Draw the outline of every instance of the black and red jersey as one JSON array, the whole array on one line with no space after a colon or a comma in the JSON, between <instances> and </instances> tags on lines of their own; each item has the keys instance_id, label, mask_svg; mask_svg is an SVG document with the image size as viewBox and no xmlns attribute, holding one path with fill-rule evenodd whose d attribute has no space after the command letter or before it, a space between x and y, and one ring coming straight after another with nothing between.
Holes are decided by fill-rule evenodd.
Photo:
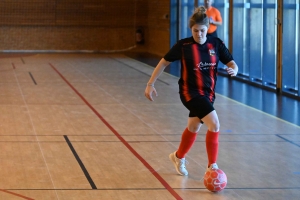
<instances>
[{"instance_id":1,"label":"black and red jersey","mask_svg":"<svg viewBox=\"0 0 300 200\"><path fill-rule=\"evenodd\" d=\"M206 96L210 99L211 102L214 102L215 96L215 89L217 78L217 72L218 62L220 61L224 64L226 64L234 59L231 54L223 42L219 38L207 36L206 42L202 45L194 41L193 37L183 39L177 42L169 51L164 57L165 60L171 62L178 60L181 60L181 76L179 80L179 92L186 102L190 100L194 97L199 95Z\"/></svg>"}]
</instances>

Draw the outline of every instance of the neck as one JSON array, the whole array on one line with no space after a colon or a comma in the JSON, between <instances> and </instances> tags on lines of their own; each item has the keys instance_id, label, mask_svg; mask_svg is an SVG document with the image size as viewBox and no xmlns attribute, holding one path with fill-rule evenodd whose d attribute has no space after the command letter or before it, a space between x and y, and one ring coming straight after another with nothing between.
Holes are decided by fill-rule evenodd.
<instances>
[{"instance_id":1,"label":"neck","mask_svg":"<svg viewBox=\"0 0 300 200\"><path fill-rule=\"evenodd\" d=\"M199 45L200 43L201 45L205 43L207 39L207 37L203 38L205 39L199 41Z\"/></svg>"}]
</instances>

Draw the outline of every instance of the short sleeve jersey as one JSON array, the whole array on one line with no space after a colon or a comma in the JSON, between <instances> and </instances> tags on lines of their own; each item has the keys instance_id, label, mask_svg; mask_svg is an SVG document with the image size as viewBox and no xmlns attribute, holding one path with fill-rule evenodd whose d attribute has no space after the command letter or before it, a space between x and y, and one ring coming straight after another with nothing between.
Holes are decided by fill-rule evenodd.
<instances>
[{"instance_id":1,"label":"short sleeve jersey","mask_svg":"<svg viewBox=\"0 0 300 200\"><path fill-rule=\"evenodd\" d=\"M234 59L231 54L223 42L223 41L215 37L207 36L206 42L202 45L194 41L193 37L183 39L178 41L169 51L164 57L165 60L171 62L178 60L181 60L181 73L179 81L179 92L185 102L190 100L194 97L200 95L208 97L211 102L214 102L215 98L215 89L217 78L217 72L218 62L220 61L224 64L226 64Z\"/></svg>"}]
</instances>

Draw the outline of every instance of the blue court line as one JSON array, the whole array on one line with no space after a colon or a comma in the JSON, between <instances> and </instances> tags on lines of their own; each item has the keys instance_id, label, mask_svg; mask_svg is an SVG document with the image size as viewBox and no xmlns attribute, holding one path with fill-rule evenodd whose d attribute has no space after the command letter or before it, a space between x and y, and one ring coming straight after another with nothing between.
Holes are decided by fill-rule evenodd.
<instances>
[{"instance_id":1,"label":"blue court line","mask_svg":"<svg viewBox=\"0 0 300 200\"><path fill-rule=\"evenodd\" d=\"M293 141L287 139L277 134L275 134L276 136L282 139L291 144L296 145L294 146L300 147L300 145L298 145L298 144L293 142Z\"/></svg>"}]
</instances>

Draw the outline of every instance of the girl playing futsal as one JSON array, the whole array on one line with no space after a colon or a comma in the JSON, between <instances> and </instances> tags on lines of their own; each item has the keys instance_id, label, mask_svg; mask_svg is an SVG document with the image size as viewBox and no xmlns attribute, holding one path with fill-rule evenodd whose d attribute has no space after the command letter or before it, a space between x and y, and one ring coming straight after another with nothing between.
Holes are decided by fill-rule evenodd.
<instances>
[{"instance_id":1,"label":"girl playing futsal","mask_svg":"<svg viewBox=\"0 0 300 200\"><path fill-rule=\"evenodd\" d=\"M217 77L217 68L219 60L228 67L226 69L229 75L234 76L238 73L238 67L229 51L222 41L216 37L207 36L207 31L209 27L209 20L204 6L196 8L189 20L189 26L192 33L192 37L186 38L178 41L160 61L153 71L152 75L147 84L145 91L145 96L151 101L153 101L152 93L157 94L154 84L159 76L170 63L177 60L181 60L181 75L179 81L179 92L182 103L189 111L188 123L186 129L183 131L180 144L177 150L169 155L170 160L172 161L179 175L189 175L185 165L186 162L185 157L195 142L197 134L203 123L207 125L206 142L206 148L208 159L207 169L218 169L217 161L218 151L219 121L218 116L213 106L215 98L215 89Z\"/></svg>"}]
</instances>

